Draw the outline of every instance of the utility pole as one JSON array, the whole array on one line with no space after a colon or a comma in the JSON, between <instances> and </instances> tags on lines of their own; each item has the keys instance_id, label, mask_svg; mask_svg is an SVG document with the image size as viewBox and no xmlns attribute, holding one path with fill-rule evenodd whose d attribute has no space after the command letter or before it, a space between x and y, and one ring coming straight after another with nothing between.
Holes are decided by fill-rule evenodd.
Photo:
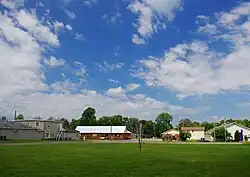
<instances>
[{"instance_id":1,"label":"utility pole","mask_svg":"<svg viewBox=\"0 0 250 177\"><path fill-rule=\"evenodd\" d=\"M214 122L214 143L215 141L215 127L216 129L215 124L215 119Z\"/></svg>"},{"instance_id":2,"label":"utility pole","mask_svg":"<svg viewBox=\"0 0 250 177\"><path fill-rule=\"evenodd\" d=\"M226 137L227 139L226 133L227 129L226 131L226 119L224 119L224 129L225 133L224 131L225 135L225 143L226 141Z\"/></svg>"},{"instance_id":3,"label":"utility pole","mask_svg":"<svg viewBox=\"0 0 250 177\"><path fill-rule=\"evenodd\" d=\"M139 134L138 141L138 146L140 150L141 153L142 151L142 125L140 121L139 122L139 127L138 136Z\"/></svg>"}]
</instances>

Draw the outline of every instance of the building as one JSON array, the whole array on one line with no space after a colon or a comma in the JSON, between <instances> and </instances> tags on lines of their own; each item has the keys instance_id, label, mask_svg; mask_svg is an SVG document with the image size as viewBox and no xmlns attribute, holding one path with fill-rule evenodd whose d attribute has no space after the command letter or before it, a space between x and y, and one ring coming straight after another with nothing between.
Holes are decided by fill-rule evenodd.
<instances>
[{"instance_id":1,"label":"building","mask_svg":"<svg viewBox=\"0 0 250 177\"><path fill-rule=\"evenodd\" d=\"M132 135L126 128L126 126L77 126L75 130L79 132L80 134L80 139L85 140L126 140L131 139Z\"/></svg>"},{"instance_id":2,"label":"building","mask_svg":"<svg viewBox=\"0 0 250 177\"><path fill-rule=\"evenodd\" d=\"M44 136L44 132L41 130L30 127L17 122L12 122L0 120L0 140L42 140Z\"/></svg>"},{"instance_id":3,"label":"building","mask_svg":"<svg viewBox=\"0 0 250 177\"><path fill-rule=\"evenodd\" d=\"M170 129L172 130L168 130L162 133L161 134L161 135L164 140L171 141L179 141L180 140L179 131L175 129Z\"/></svg>"},{"instance_id":4,"label":"building","mask_svg":"<svg viewBox=\"0 0 250 177\"><path fill-rule=\"evenodd\" d=\"M250 141L250 128L244 126L236 123L237 122L233 122L233 123L226 124L226 123L221 125L217 127L216 128L216 129L220 128L225 127L225 128L231 135L230 139L234 140L234 136L236 131L242 132L243 138L244 141L244 136L247 136L248 137L248 141ZM214 141L214 139L212 135L212 134L214 131L214 129L211 129L205 132L205 139L209 141Z\"/></svg>"},{"instance_id":5,"label":"building","mask_svg":"<svg viewBox=\"0 0 250 177\"><path fill-rule=\"evenodd\" d=\"M66 139L67 140L77 140L79 139L78 132L74 131L69 131L64 129L63 126L63 122L59 120L45 120L37 119L34 119L30 120L15 120L15 122L21 123L24 125L31 127L35 129L41 130L44 132L43 139L62 140Z\"/></svg>"},{"instance_id":6,"label":"building","mask_svg":"<svg viewBox=\"0 0 250 177\"><path fill-rule=\"evenodd\" d=\"M203 127L181 127L181 131L190 133L191 135L190 140L203 140L205 138L205 134L204 132L205 128Z\"/></svg>"}]
</instances>

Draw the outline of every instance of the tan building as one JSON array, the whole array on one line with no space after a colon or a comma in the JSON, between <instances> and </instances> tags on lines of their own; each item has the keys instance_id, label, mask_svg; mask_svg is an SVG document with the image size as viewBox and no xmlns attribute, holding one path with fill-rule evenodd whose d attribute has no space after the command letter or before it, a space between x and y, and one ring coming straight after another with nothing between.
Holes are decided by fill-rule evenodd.
<instances>
[{"instance_id":1,"label":"tan building","mask_svg":"<svg viewBox=\"0 0 250 177\"><path fill-rule=\"evenodd\" d=\"M179 131L175 129L170 129L172 130L168 130L162 133L161 134L163 139L169 141L179 141L180 140Z\"/></svg>"},{"instance_id":2,"label":"tan building","mask_svg":"<svg viewBox=\"0 0 250 177\"><path fill-rule=\"evenodd\" d=\"M205 139L205 134L204 132L205 128L203 127L181 127L181 131L190 133L191 135L190 139L193 140L201 140Z\"/></svg>"}]
</instances>

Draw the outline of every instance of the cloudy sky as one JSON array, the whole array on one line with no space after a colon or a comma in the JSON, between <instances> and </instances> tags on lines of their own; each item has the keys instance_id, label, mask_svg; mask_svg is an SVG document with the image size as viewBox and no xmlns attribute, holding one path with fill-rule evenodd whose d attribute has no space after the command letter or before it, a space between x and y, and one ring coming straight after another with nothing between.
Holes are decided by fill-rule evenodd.
<instances>
[{"instance_id":1,"label":"cloudy sky","mask_svg":"<svg viewBox=\"0 0 250 177\"><path fill-rule=\"evenodd\" d=\"M250 2L241 0L104 0L0 0L0 116L7 116L11 119L14 109L23 114L28 118L39 116L46 118L51 116L73 118L79 117L82 111L89 106L96 108L97 116L118 114L137 117L141 119L155 119L156 115L162 112L168 112L178 119L183 116L187 116L197 120L210 120L213 116L240 118L250 115Z\"/></svg>"}]
</instances>

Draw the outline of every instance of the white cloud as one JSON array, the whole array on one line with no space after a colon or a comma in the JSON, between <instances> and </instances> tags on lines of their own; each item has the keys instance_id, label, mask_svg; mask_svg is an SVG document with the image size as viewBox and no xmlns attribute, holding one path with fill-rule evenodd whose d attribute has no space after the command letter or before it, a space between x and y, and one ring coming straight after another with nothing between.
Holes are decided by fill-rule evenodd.
<instances>
[{"instance_id":1,"label":"white cloud","mask_svg":"<svg viewBox=\"0 0 250 177\"><path fill-rule=\"evenodd\" d=\"M141 2L136 0L137 1L132 1L128 7L129 10L134 13L139 15L138 21L136 25L138 34L143 38L147 38L152 36L152 34L157 33L158 30L166 28L168 22L172 21L173 20L175 16L175 12L179 9L181 9L182 4L182 0L142 0Z\"/></svg>"},{"instance_id":2,"label":"white cloud","mask_svg":"<svg viewBox=\"0 0 250 177\"><path fill-rule=\"evenodd\" d=\"M96 63L96 64L100 71L105 72L112 71L116 69L122 68L124 65L124 63L118 63L110 64L106 61L104 61L103 64Z\"/></svg>"},{"instance_id":3,"label":"white cloud","mask_svg":"<svg viewBox=\"0 0 250 177\"><path fill-rule=\"evenodd\" d=\"M1 4L2 4L6 7L13 10L17 9L24 6L24 0L1 0Z\"/></svg>"},{"instance_id":4,"label":"white cloud","mask_svg":"<svg viewBox=\"0 0 250 177\"><path fill-rule=\"evenodd\" d=\"M120 83L119 82L118 80L110 79L107 80L110 82L116 84Z\"/></svg>"},{"instance_id":5,"label":"white cloud","mask_svg":"<svg viewBox=\"0 0 250 177\"><path fill-rule=\"evenodd\" d=\"M75 13L64 8L62 8L63 10L70 19L76 19L76 17Z\"/></svg>"},{"instance_id":6,"label":"white cloud","mask_svg":"<svg viewBox=\"0 0 250 177\"><path fill-rule=\"evenodd\" d=\"M86 40L86 39L84 35L85 34L76 33L75 38L77 40L82 41Z\"/></svg>"},{"instance_id":7,"label":"white cloud","mask_svg":"<svg viewBox=\"0 0 250 177\"><path fill-rule=\"evenodd\" d=\"M135 90L140 87L140 84L137 84L131 83L126 86L127 91L131 91Z\"/></svg>"},{"instance_id":8,"label":"white cloud","mask_svg":"<svg viewBox=\"0 0 250 177\"><path fill-rule=\"evenodd\" d=\"M51 20L50 23L39 21L35 11L20 10L16 8L12 10L10 7L10 12L0 12L0 38L4 40L0 40L0 69L1 73L0 78L1 82L0 87L0 115L11 116L13 109L24 113L25 117L30 118L37 116L47 118L51 116L56 117L78 118L83 110L90 105L96 108L98 116L105 115L122 114L128 116L133 116L144 119L153 119L161 112L169 111L172 114L194 114L198 111L188 108L170 105L168 102L161 102L149 97L141 95L127 95L126 99L122 97L116 97L98 93L93 90L83 90L79 91L82 87L81 82L74 82L68 78L63 73L64 81L59 80L50 84L46 83L46 78L43 72L44 65L41 59L46 57L48 47L49 49L61 46L57 34L53 33L52 29L55 22ZM58 59L52 57L44 62L54 67L62 64L63 62ZM83 65L79 62L74 62L78 67L76 71L82 72L78 75L83 77L86 72ZM115 64L103 64L110 70L122 67L123 63ZM115 89L106 92L114 96ZM116 89L118 96L124 89Z\"/></svg>"},{"instance_id":9,"label":"white cloud","mask_svg":"<svg viewBox=\"0 0 250 177\"><path fill-rule=\"evenodd\" d=\"M140 68L132 74L135 76L142 78L149 86L158 87L164 87L177 92L179 97L183 98L188 96L210 94L217 94L223 92L239 91L244 90L249 90L250 86L250 80L246 76L250 75L250 58L248 57L250 54L250 30L249 25L250 7L250 3L243 3L228 13L224 12L216 16L217 20L214 24L220 31L216 33L213 31L208 31L209 35L213 35L214 39L219 39L221 45L230 43L230 50L224 53L216 52L212 45L206 43L201 41L195 41L189 44L180 44L175 47L168 50L163 58L157 58L151 57L139 61ZM248 19L242 20L244 16L248 16Z\"/></svg>"},{"instance_id":10,"label":"white cloud","mask_svg":"<svg viewBox=\"0 0 250 177\"><path fill-rule=\"evenodd\" d=\"M30 118L36 116L40 116L44 118L52 117L66 117L70 119L73 118L79 118L83 110L90 106L96 108L97 116L121 114L125 116L137 117L141 119L145 119L149 120L155 119L159 113L168 111L171 114L175 115L179 115L196 114L197 111L193 109L177 106L173 106L166 102L161 102L143 95L137 95L129 97L129 99L122 99L115 97L105 96L100 94L95 91L88 90L84 90L80 93L76 94L69 94L64 89L62 94L57 93L53 93L49 94L36 92L34 93L16 95L5 100L1 102L0 115L12 115L12 110L10 109L14 104L16 110L24 113L25 117ZM56 89L60 90L61 86Z\"/></svg>"},{"instance_id":11,"label":"white cloud","mask_svg":"<svg viewBox=\"0 0 250 177\"><path fill-rule=\"evenodd\" d=\"M53 56L49 56L51 57L49 59L45 59L44 62L46 65L52 68L55 68L60 66L64 66L65 62L66 61L62 59L58 59Z\"/></svg>"},{"instance_id":12,"label":"white cloud","mask_svg":"<svg viewBox=\"0 0 250 177\"><path fill-rule=\"evenodd\" d=\"M116 12L114 15L110 16L109 16L106 14L102 15L102 19L107 21L109 23L113 23L111 24L118 23L122 23L121 17L122 19L121 14L122 13Z\"/></svg>"},{"instance_id":13,"label":"white cloud","mask_svg":"<svg viewBox=\"0 0 250 177\"><path fill-rule=\"evenodd\" d=\"M20 12L14 13L14 14L20 25L25 28L28 32L38 40L38 42L48 43L51 45L56 46L56 47L60 45L58 40L57 35L51 32L50 28L42 24L41 23L37 18L34 10L31 12L23 10L18 11Z\"/></svg>"},{"instance_id":14,"label":"white cloud","mask_svg":"<svg viewBox=\"0 0 250 177\"><path fill-rule=\"evenodd\" d=\"M65 28L69 31L72 31L72 27L68 24L66 26L65 24Z\"/></svg>"},{"instance_id":15,"label":"white cloud","mask_svg":"<svg viewBox=\"0 0 250 177\"><path fill-rule=\"evenodd\" d=\"M132 42L136 44L146 44L146 41L142 38L135 34L132 36Z\"/></svg>"},{"instance_id":16,"label":"white cloud","mask_svg":"<svg viewBox=\"0 0 250 177\"><path fill-rule=\"evenodd\" d=\"M114 97L121 97L126 98L126 94L125 96L126 92L126 90L121 87L116 87L118 88L111 88L107 90L106 95Z\"/></svg>"},{"instance_id":17,"label":"white cloud","mask_svg":"<svg viewBox=\"0 0 250 177\"><path fill-rule=\"evenodd\" d=\"M55 33L59 33L59 31L64 29L64 24L61 22L56 21L54 24L54 27Z\"/></svg>"},{"instance_id":18,"label":"white cloud","mask_svg":"<svg viewBox=\"0 0 250 177\"><path fill-rule=\"evenodd\" d=\"M84 0L83 3L88 6L90 7L95 4L97 4L97 0Z\"/></svg>"},{"instance_id":19,"label":"white cloud","mask_svg":"<svg viewBox=\"0 0 250 177\"><path fill-rule=\"evenodd\" d=\"M59 42L56 35L50 31L50 28L40 23L37 18L34 10L30 12L22 10L18 11L16 9L12 10L10 8L10 12L0 12L0 28L1 30L0 37L5 40L0 40L0 66L1 74L0 79L2 84L0 86L0 97L2 98L20 93L24 94L28 92L43 91L48 89L48 85L44 81L44 75L41 70L41 65L40 60L45 50L40 43L45 44L50 47L55 47L59 46ZM20 24L23 28L19 28Z\"/></svg>"}]
</instances>

